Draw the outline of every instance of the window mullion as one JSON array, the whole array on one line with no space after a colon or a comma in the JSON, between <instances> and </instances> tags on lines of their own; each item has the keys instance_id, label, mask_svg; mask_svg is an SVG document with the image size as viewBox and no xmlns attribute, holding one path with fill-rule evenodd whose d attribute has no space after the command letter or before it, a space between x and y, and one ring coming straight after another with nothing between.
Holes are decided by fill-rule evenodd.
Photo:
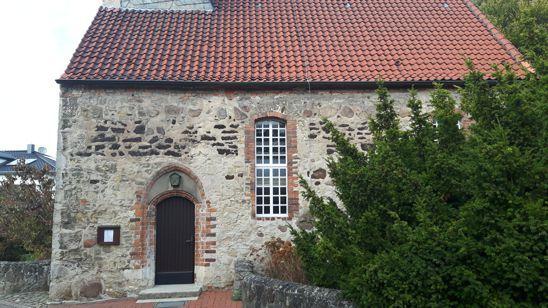
<instances>
[{"instance_id":1,"label":"window mullion","mask_svg":"<svg viewBox=\"0 0 548 308\"><path fill-rule=\"evenodd\" d=\"M273 177L274 170L273 166L274 162L273 157L273 147L274 149L273 142L274 138L273 133L273 122L269 122L269 167L270 171L269 175L270 181L270 200L269 205L270 209L269 211L270 215L274 215L273 210L274 194L274 175Z\"/></svg>"},{"instance_id":2,"label":"window mullion","mask_svg":"<svg viewBox=\"0 0 548 308\"><path fill-rule=\"evenodd\" d=\"M271 170L272 169L273 163L273 139L274 141L273 132L272 122L270 122L269 127L269 162L271 166Z\"/></svg>"}]
</instances>

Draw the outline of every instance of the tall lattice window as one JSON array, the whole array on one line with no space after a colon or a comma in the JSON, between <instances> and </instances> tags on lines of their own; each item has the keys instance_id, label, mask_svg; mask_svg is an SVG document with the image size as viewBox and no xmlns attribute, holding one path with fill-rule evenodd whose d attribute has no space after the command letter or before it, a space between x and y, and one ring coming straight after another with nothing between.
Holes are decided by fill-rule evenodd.
<instances>
[{"instance_id":1,"label":"tall lattice window","mask_svg":"<svg viewBox=\"0 0 548 308\"><path fill-rule=\"evenodd\" d=\"M273 120L264 120L256 123L255 128L255 175L256 217L286 217L288 213L287 174L287 143L286 126L284 122Z\"/></svg>"}]
</instances>

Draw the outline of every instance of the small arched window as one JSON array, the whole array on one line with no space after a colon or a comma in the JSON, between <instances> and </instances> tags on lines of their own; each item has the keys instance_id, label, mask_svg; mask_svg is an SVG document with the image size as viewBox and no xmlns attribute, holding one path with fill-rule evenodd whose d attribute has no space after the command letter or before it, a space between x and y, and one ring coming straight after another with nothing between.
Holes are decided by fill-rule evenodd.
<instances>
[{"instance_id":1,"label":"small arched window","mask_svg":"<svg viewBox=\"0 0 548 308\"><path fill-rule=\"evenodd\" d=\"M287 142L286 123L281 121L269 119L260 121L255 124L255 175L256 217L288 217L287 169Z\"/></svg>"}]
</instances>

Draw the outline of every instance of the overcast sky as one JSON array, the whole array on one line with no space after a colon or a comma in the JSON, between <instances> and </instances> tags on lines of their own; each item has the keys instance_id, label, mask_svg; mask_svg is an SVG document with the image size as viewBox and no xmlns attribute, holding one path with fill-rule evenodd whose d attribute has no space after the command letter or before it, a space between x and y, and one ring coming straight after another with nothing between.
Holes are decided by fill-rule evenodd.
<instances>
[{"instance_id":1,"label":"overcast sky","mask_svg":"<svg viewBox=\"0 0 548 308\"><path fill-rule=\"evenodd\" d=\"M55 157L56 153L59 92L59 87L54 80L59 78L67 65L80 40L90 24L102 1L100 0L18 0L16 1L3 1L0 14L0 150L25 149L27 144L34 143L37 147L45 146L48 154Z\"/></svg>"}]
</instances>

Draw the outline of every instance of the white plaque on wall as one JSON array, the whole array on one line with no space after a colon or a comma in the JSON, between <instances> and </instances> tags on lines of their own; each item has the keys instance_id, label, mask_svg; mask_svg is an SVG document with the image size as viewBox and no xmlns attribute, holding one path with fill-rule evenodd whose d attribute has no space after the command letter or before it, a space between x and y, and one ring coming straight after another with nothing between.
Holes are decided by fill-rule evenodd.
<instances>
[{"instance_id":1,"label":"white plaque on wall","mask_svg":"<svg viewBox=\"0 0 548 308\"><path fill-rule=\"evenodd\" d=\"M114 230L110 229L106 229L105 231L104 229L104 242L106 243L110 243L114 242Z\"/></svg>"}]
</instances>

